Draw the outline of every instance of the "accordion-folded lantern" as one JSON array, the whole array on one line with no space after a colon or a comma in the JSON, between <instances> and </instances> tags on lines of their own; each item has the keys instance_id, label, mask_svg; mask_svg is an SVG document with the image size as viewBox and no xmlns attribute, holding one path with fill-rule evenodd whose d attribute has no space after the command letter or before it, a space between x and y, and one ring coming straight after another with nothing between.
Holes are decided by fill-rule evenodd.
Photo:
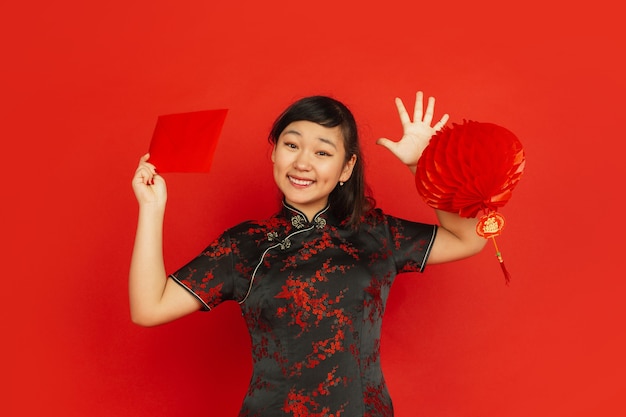
<instances>
[{"instance_id":1,"label":"accordion-folded lantern","mask_svg":"<svg viewBox=\"0 0 626 417\"><path fill-rule=\"evenodd\" d=\"M525 164L525 154L521 143L512 132L496 124L464 120L463 124L454 124L450 127L446 126L433 136L418 162L415 179L417 190L427 204L433 208L458 214L463 217L470 218L475 217L482 212L482 216L477 227L477 233L486 238L491 238L496 248L496 252L508 283L509 277L494 238L500 234L504 223L504 217L496 211L507 203L524 170Z\"/></svg>"},{"instance_id":2,"label":"accordion-folded lantern","mask_svg":"<svg viewBox=\"0 0 626 417\"><path fill-rule=\"evenodd\" d=\"M163 173L181 172L190 173L209 173L212 164L213 158L228 109L217 109L164 115L158 117L150 145L150 162L154 164L158 172Z\"/></svg>"}]
</instances>

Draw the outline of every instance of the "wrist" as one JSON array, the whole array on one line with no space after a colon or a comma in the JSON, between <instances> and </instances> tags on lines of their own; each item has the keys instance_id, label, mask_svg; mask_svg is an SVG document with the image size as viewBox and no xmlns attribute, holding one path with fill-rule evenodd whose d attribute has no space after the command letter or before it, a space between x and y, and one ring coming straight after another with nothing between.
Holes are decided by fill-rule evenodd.
<instances>
[{"instance_id":1,"label":"wrist","mask_svg":"<svg viewBox=\"0 0 626 417\"><path fill-rule=\"evenodd\" d=\"M140 216L163 216L165 212L165 202L159 202L155 201L153 202L144 202L139 204L139 212Z\"/></svg>"}]
</instances>

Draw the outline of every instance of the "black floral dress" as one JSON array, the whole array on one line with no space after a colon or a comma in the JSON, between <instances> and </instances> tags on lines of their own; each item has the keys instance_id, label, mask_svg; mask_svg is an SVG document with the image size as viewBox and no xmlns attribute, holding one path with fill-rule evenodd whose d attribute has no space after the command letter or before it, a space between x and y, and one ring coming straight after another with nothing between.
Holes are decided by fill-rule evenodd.
<instances>
[{"instance_id":1,"label":"black floral dress","mask_svg":"<svg viewBox=\"0 0 626 417\"><path fill-rule=\"evenodd\" d=\"M436 234L437 226L411 222L386 215L378 209L371 210L357 231L346 227L331 216L327 206L309 222L303 213L284 203L282 210L267 220L242 223L226 231L193 260L170 276L200 299L206 311L227 300L234 300L240 304L252 341L253 374L239 417L393 417L393 410L380 365L381 324L389 290L397 273L422 271Z\"/></svg>"}]
</instances>

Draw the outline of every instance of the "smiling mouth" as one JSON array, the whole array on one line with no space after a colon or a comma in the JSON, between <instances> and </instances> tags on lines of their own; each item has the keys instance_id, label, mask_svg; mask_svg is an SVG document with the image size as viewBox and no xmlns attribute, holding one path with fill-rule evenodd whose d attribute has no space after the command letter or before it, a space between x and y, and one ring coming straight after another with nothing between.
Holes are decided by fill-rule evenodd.
<instances>
[{"instance_id":1,"label":"smiling mouth","mask_svg":"<svg viewBox=\"0 0 626 417\"><path fill-rule=\"evenodd\" d=\"M295 185L305 187L303 186L308 186L314 183L314 181L310 180L299 179L290 176L288 177L291 183Z\"/></svg>"}]
</instances>

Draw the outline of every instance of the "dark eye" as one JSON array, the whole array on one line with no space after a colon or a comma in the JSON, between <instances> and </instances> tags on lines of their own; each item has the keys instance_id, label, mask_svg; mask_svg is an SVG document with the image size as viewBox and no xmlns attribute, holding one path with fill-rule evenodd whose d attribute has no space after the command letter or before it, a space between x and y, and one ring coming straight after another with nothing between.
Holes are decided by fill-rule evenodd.
<instances>
[{"instance_id":1,"label":"dark eye","mask_svg":"<svg viewBox=\"0 0 626 417\"><path fill-rule=\"evenodd\" d=\"M288 148L295 149L298 147L293 143L286 142L285 144Z\"/></svg>"},{"instance_id":2,"label":"dark eye","mask_svg":"<svg viewBox=\"0 0 626 417\"><path fill-rule=\"evenodd\" d=\"M326 151L318 151L317 154L321 156L332 156L331 154Z\"/></svg>"}]
</instances>

